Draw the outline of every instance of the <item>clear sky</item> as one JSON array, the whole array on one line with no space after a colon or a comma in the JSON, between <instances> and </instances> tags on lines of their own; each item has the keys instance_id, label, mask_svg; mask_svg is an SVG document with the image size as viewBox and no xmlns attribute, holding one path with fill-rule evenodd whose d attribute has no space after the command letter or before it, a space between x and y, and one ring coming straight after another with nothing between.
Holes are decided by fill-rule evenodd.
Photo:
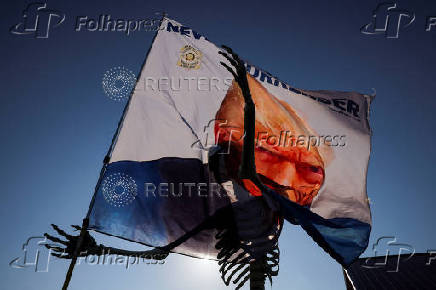
<instances>
[{"instance_id":1,"label":"clear sky","mask_svg":"<svg viewBox=\"0 0 436 290\"><path fill-rule=\"evenodd\" d=\"M399 39L387 39L382 35L363 35L359 29L368 22L379 1L275 1L128 1L48 1L48 7L66 14L65 22L51 30L47 40L9 34L9 28L22 21L22 12L30 1L2 1L0 24L1 93L0 106L1 162L0 171L0 226L2 233L0 260L0 289L60 289L68 266L68 262L51 259L48 273L35 273L31 267L23 269L12 268L7 264L13 259L23 255L21 248L29 236L41 236L53 222L63 226L80 223L85 214L105 155L124 105L108 98L102 90L101 81L105 70L121 65L138 74L152 40L153 32L136 32L128 36L120 32L98 32L74 31L77 16L96 18L102 14L124 19L140 19L154 17L155 12L166 11L170 18L193 28L217 44L225 44L233 48L245 59L272 73L297 88L342 90L372 93L374 87L377 95L371 110L371 125L373 129L372 151L368 175L368 194L371 200L373 223L370 245L383 236L395 236L399 242L410 244L419 252L436 249L435 210L436 196L432 185L435 177L435 107L436 28L426 33L426 16L436 16L436 1L397 1L399 7L415 13L416 18L413 24L401 30ZM123 266L77 265L70 289L226 289L214 263L171 254L164 265L136 265L127 270ZM286 224L280 239L281 256L279 277L274 279L273 289L345 289L340 267L298 227ZM142 249L135 245L112 240L111 245ZM110 243L109 239L99 236L99 240ZM364 255L373 255L369 248Z\"/></svg>"}]
</instances>

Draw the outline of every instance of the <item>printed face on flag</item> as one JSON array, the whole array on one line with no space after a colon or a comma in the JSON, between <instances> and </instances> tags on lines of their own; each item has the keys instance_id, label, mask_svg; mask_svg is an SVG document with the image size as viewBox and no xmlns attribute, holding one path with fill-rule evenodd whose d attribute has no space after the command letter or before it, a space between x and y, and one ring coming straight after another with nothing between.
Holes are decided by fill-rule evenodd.
<instances>
[{"instance_id":1,"label":"printed face on flag","mask_svg":"<svg viewBox=\"0 0 436 290\"><path fill-rule=\"evenodd\" d=\"M323 150L310 140L308 144L304 138L297 142L296 136L317 136L315 132L300 118L292 107L287 103L278 99L267 90L259 81L248 75L248 82L256 110L255 127L256 142L255 151L255 162L257 172L264 184L292 201L302 205L309 206L324 182L325 166L328 156L331 160L332 150L326 145L321 145ZM215 136L217 144L223 147L230 146L229 151L225 158L228 172L231 172L232 177L236 180L240 163L243 143L244 121L244 100L242 92L237 83L233 81L216 115L215 130ZM252 195L260 195L256 190ZM324 152L324 158L320 152Z\"/></svg>"}]
</instances>

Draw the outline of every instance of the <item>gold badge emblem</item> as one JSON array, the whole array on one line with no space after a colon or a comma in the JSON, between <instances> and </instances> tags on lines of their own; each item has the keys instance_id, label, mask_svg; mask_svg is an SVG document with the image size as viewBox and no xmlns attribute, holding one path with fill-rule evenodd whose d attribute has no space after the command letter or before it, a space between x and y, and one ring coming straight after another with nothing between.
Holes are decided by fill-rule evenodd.
<instances>
[{"instance_id":1,"label":"gold badge emblem","mask_svg":"<svg viewBox=\"0 0 436 290\"><path fill-rule=\"evenodd\" d=\"M186 45L180 49L180 57L177 63L178 66L190 69L199 69L202 56L202 53L197 49L189 45Z\"/></svg>"}]
</instances>

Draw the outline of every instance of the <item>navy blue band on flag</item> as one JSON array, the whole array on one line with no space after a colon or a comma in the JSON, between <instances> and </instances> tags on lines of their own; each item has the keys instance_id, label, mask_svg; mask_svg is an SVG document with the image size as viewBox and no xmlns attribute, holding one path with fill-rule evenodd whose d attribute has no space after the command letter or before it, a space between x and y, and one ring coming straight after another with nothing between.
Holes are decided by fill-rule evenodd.
<instances>
[{"instance_id":1,"label":"navy blue band on flag","mask_svg":"<svg viewBox=\"0 0 436 290\"><path fill-rule=\"evenodd\" d=\"M371 228L369 224L360 221L356 219L348 218L340 218L326 219L311 211L308 207L304 207L278 194L274 191L266 187L268 195L278 202L282 213L285 219L294 224L298 224L328 253L339 263L346 268L351 264L361 255L368 245Z\"/></svg>"},{"instance_id":2,"label":"navy blue band on flag","mask_svg":"<svg viewBox=\"0 0 436 290\"><path fill-rule=\"evenodd\" d=\"M175 242L197 228L212 216L220 209L229 205L229 199L218 184L211 184L207 170L200 160L196 159L172 158L160 158L162 159L147 162L121 161L108 164L103 181L97 193L95 204L90 217L90 229L154 247L164 247ZM213 254L215 237L211 234L204 232L185 242L184 249L186 255L198 256L205 254ZM191 254L190 243L195 249Z\"/></svg>"}]
</instances>

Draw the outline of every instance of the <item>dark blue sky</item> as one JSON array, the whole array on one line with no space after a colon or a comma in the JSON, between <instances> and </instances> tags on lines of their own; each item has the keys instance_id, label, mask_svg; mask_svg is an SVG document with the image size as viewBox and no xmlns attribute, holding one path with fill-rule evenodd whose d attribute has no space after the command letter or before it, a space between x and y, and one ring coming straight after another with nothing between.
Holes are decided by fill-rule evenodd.
<instances>
[{"instance_id":1,"label":"dark blue sky","mask_svg":"<svg viewBox=\"0 0 436 290\"><path fill-rule=\"evenodd\" d=\"M420 252L436 248L436 232L434 228L436 196L432 185L435 177L435 110L436 26L429 32L425 31L427 16L436 16L436 1L397 1L398 7L415 13L416 21L400 31L399 39L388 39L381 35L367 35L360 33L360 28L371 21L372 12L380 1L127 1L48 1L48 7L66 14L65 22L51 30L47 40L9 34L10 27L22 21L22 11L31 2L18 0L2 3L0 23L1 92L0 117L1 151L0 183L1 193L0 227L3 231L0 273L1 289L60 289L68 263L52 259L48 273L35 273L30 269L15 269L8 266L9 260L22 255L21 247L28 237L40 235L49 230L50 222L66 226L73 223L80 223L86 212L104 155L109 145L124 104L110 99L102 91L101 80L105 71L116 66L123 66L138 74L153 37L153 32L137 32L127 36L121 32L74 32L77 15L96 18L101 14L110 14L113 18L138 19L154 17L155 12L166 11L170 18L193 28L217 44L225 44L235 49L242 57L272 73L297 88L343 90L370 93L375 89L377 93L371 112L371 125L373 129L372 152L368 174L368 194L372 202L373 226L370 245L383 236L396 236L398 242L410 244ZM137 265L126 271L122 266L77 266L70 289L225 289L214 264L174 255L163 265ZM274 280L274 289L340 289L344 287L341 268L299 228L287 224L280 239L281 265L279 277ZM114 245L136 249L140 247L116 241ZM373 254L369 248L365 255Z\"/></svg>"}]
</instances>

